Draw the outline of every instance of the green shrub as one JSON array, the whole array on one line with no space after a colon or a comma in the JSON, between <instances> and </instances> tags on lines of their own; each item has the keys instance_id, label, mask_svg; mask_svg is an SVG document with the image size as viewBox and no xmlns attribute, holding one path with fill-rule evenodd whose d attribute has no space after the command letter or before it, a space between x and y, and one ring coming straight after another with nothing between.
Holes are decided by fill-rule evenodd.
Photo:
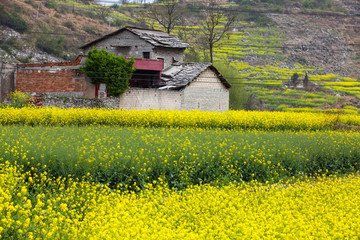
<instances>
[{"instance_id":1,"label":"green shrub","mask_svg":"<svg viewBox=\"0 0 360 240\"><path fill-rule=\"evenodd\" d=\"M22 63L31 63L31 57L30 59L27 55L27 57L16 57L16 59Z\"/></svg>"},{"instance_id":2,"label":"green shrub","mask_svg":"<svg viewBox=\"0 0 360 240\"><path fill-rule=\"evenodd\" d=\"M301 56L300 56L296 58L296 61L302 65L306 65L307 62L305 58Z\"/></svg>"},{"instance_id":3,"label":"green shrub","mask_svg":"<svg viewBox=\"0 0 360 240\"><path fill-rule=\"evenodd\" d=\"M83 29L84 31L90 34L96 34L97 33L97 29L94 28L89 26L85 26Z\"/></svg>"},{"instance_id":4,"label":"green shrub","mask_svg":"<svg viewBox=\"0 0 360 240\"><path fill-rule=\"evenodd\" d=\"M69 21L67 21L62 25L68 28L73 31L76 31L76 27L73 22Z\"/></svg>"},{"instance_id":5,"label":"green shrub","mask_svg":"<svg viewBox=\"0 0 360 240\"><path fill-rule=\"evenodd\" d=\"M11 14L6 11L1 5L0 7L0 25L4 25L13 29L21 33L23 33L30 29L26 21L22 18L15 12L11 13Z\"/></svg>"},{"instance_id":6,"label":"green shrub","mask_svg":"<svg viewBox=\"0 0 360 240\"><path fill-rule=\"evenodd\" d=\"M316 9L328 9L332 7L332 2L325 0L306 0L302 2L302 3L305 8Z\"/></svg>"},{"instance_id":7,"label":"green shrub","mask_svg":"<svg viewBox=\"0 0 360 240\"><path fill-rule=\"evenodd\" d=\"M25 0L25 3L30 5L34 7L35 9L37 7L37 3L33 0Z\"/></svg>"},{"instance_id":8,"label":"green shrub","mask_svg":"<svg viewBox=\"0 0 360 240\"><path fill-rule=\"evenodd\" d=\"M10 55L13 53L11 52L12 48L14 48L18 50L22 49L22 44L20 40L14 37L11 37L11 38L5 41L6 40L0 40L0 48Z\"/></svg>"},{"instance_id":9,"label":"green shrub","mask_svg":"<svg viewBox=\"0 0 360 240\"><path fill-rule=\"evenodd\" d=\"M54 0L47 0L45 3L45 7L49 8L56 9L57 5L56 1Z\"/></svg>"},{"instance_id":10,"label":"green shrub","mask_svg":"<svg viewBox=\"0 0 360 240\"><path fill-rule=\"evenodd\" d=\"M45 34L39 34L36 38L36 47L41 50L47 53L52 54L56 56L61 57L65 47L65 40L64 36L59 36L56 38L55 39L52 35L44 33Z\"/></svg>"},{"instance_id":11,"label":"green shrub","mask_svg":"<svg viewBox=\"0 0 360 240\"><path fill-rule=\"evenodd\" d=\"M133 67L134 59L126 60L124 56L119 57L104 50L99 50L95 48L88 52L88 57L85 62L85 66L80 68L81 71L85 72L88 77L90 77L92 83L106 83L108 92L110 96L118 96L125 92L129 85L129 80L135 70Z\"/></svg>"},{"instance_id":12,"label":"green shrub","mask_svg":"<svg viewBox=\"0 0 360 240\"><path fill-rule=\"evenodd\" d=\"M11 55L12 54L11 49L11 48L7 43L1 42L0 43L0 48L8 54Z\"/></svg>"},{"instance_id":13,"label":"green shrub","mask_svg":"<svg viewBox=\"0 0 360 240\"><path fill-rule=\"evenodd\" d=\"M299 77L299 74L295 72L291 77L291 81L294 85L295 84Z\"/></svg>"}]
</instances>

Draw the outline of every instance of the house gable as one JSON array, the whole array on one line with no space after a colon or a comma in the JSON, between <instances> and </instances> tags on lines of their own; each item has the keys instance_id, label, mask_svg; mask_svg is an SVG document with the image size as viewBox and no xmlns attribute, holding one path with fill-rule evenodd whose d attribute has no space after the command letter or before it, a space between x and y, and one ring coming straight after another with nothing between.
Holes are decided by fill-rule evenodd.
<instances>
[{"instance_id":1,"label":"house gable","mask_svg":"<svg viewBox=\"0 0 360 240\"><path fill-rule=\"evenodd\" d=\"M92 48L103 49L119 56L152 59L162 60L164 63L164 68L171 66L171 64L184 61L183 60L185 48L190 46L186 43L180 41L177 37L160 31L127 27L102 37L81 47L86 55Z\"/></svg>"},{"instance_id":2,"label":"house gable","mask_svg":"<svg viewBox=\"0 0 360 240\"><path fill-rule=\"evenodd\" d=\"M188 88L203 88L220 89L224 90L229 89L223 84L218 76L212 69L209 68L204 71L190 83L189 84L187 87Z\"/></svg>"},{"instance_id":3,"label":"house gable","mask_svg":"<svg viewBox=\"0 0 360 240\"><path fill-rule=\"evenodd\" d=\"M211 72L214 77L219 80L222 85L226 88L230 88L231 86L221 74L217 70L211 63L180 63L178 64L174 64L169 68L164 70L162 74L162 84L164 89L179 89L184 88L200 76L204 71Z\"/></svg>"},{"instance_id":4,"label":"house gable","mask_svg":"<svg viewBox=\"0 0 360 240\"><path fill-rule=\"evenodd\" d=\"M229 108L229 90L227 86L223 83L217 72L209 67L204 71L197 77L192 81L183 89L182 100L182 104L181 108L187 110L191 110L196 109L204 111L227 111Z\"/></svg>"},{"instance_id":5,"label":"house gable","mask_svg":"<svg viewBox=\"0 0 360 240\"><path fill-rule=\"evenodd\" d=\"M153 45L145 41L138 36L131 32L127 31L121 31L116 34L107 37L103 37L101 41L97 41L92 44L88 45L84 48L84 53L86 54L95 47L98 49L102 49L119 56L132 57L139 58L143 58L143 52L152 52L154 48Z\"/></svg>"}]
</instances>

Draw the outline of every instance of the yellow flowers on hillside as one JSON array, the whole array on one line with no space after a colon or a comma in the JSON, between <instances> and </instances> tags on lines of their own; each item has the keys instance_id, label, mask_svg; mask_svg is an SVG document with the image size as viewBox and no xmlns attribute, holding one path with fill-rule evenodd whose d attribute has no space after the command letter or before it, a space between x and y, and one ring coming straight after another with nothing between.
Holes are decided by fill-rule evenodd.
<instances>
[{"instance_id":1,"label":"yellow flowers on hillside","mask_svg":"<svg viewBox=\"0 0 360 240\"><path fill-rule=\"evenodd\" d=\"M236 111L230 111L221 113L215 112L187 111L178 111L170 110L166 111L156 110L130 110L83 109L35 108L24 108L20 109L10 108L0 109L0 125L10 124L39 125L99 125L157 127L185 128L222 129L244 129L279 130L317 130L332 129L335 123L350 125L360 126L360 115L346 115L319 113L270 112Z\"/></svg>"},{"instance_id":2,"label":"yellow flowers on hillside","mask_svg":"<svg viewBox=\"0 0 360 240\"><path fill-rule=\"evenodd\" d=\"M260 185L255 182L251 184L232 184L219 188L206 185L190 187L182 192L173 191L161 186L154 187L149 185L147 191L136 194L119 192L100 185L87 182L76 182L69 179L56 179L50 180L40 176L34 179L37 184L32 184L28 181L29 175L20 173L14 165L0 164L0 234L3 239L13 238L20 239L214 239L351 239L358 239L360 230L360 221L358 215L360 208L360 177L358 173L339 178L334 177L314 179L306 179L274 185ZM38 193L35 186L46 186L53 190Z\"/></svg>"}]
</instances>

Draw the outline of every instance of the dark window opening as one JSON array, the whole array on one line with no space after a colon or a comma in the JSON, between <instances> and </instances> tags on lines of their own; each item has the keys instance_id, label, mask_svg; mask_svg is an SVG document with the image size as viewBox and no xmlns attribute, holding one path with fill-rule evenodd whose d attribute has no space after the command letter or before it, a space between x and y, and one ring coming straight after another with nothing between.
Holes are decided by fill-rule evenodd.
<instances>
[{"instance_id":1,"label":"dark window opening","mask_svg":"<svg viewBox=\"0 0 360 240\"><path fill-rule=\"evenodd\" d=\"M160 85L160 71L142 70L137 70L133 73L132 77L129 82L131 87L148 88L158 88Z\"/></svg>"},{"instance_id":2,"label":"dark window opening","mask_svg":"<svg viewBox=\"0 0 360 240\"><path fill-rule=\"evenodd\" d=\"M146 59L150 59L150 52L143 52L143 58Z\"/></svg>"}]
</instances>

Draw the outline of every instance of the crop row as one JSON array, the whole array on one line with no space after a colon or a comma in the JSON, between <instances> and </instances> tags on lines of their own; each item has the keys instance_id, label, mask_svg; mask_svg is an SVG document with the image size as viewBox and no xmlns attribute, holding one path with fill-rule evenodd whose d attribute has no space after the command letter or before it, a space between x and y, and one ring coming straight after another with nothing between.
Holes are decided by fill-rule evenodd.
<instances>
[{"instance_id":1,"label":"crop row","mask_svg":"<svg viewBox=\"0 0 360 240\"><path fill-rule=\"evenodd\" d=\"M93 181L110 184L115 188L138 190L143 189L145 185L162 177L171 188L183 189L190 185L208 183L224 185L231 181L237 182L257 180L263 182L269 181L273 183L296 176L309 176L321 173L332 174L353 172L360 169L360 134L347 132L277 132L206 130L201 129L127 128L104 126L67 127L43 126L3 126L0 130L0 157L5 160L23 165L25 170L38 172L45 171L52 176L59 177L65 177L69 175L79 178L90 175Z\"/></svg>"},{"instance_id":2,"label":"crop row","mask_svg":"<svg viewBox=\"0 0 360 240\"><path fill-rule=\"evenodd\" d=\"M148 185L148 190L137 194L112 191L106 187L84 181L80 182L62 178L48 179L45 173L33 176L27 173L21 174L16 167L6 164L0 164L0 238L7 239L204 239L355 239L359 237L360 227L358 213L360 209L360 178L358 174L340 178L322 178L316 181L309 179L291 184L285 182L279 185L251 186L246 184L238 185L231 184L222 188L218 188L207 185L192 187L180 192L161 187L162 184Z\"/></svg>"},{"instance_id":3,"label":"crop row","mask_svg":"<svg viewBox=\"0 0 360 240\"><path fill-rule=\"evenodd\" d=\"M58 125L62 126L71 125L111 125L115 126L156 127L185 128L222 129L247 129L270 130L274 131L283 130L317 130L334 129L334 124L338 123L348 125L360 126L360 115L347 115L319 113L300 113L278 112L232 111L220 113L216 112L186 111L178 111L170 110L166 111L154 110L141 110L136 111L99 109L70 109L48 108L24 108L20 109L10 108L5 108L0 110L0 125L18 124L35 126L36 125Z\"/></svg>"}]
</instances>

